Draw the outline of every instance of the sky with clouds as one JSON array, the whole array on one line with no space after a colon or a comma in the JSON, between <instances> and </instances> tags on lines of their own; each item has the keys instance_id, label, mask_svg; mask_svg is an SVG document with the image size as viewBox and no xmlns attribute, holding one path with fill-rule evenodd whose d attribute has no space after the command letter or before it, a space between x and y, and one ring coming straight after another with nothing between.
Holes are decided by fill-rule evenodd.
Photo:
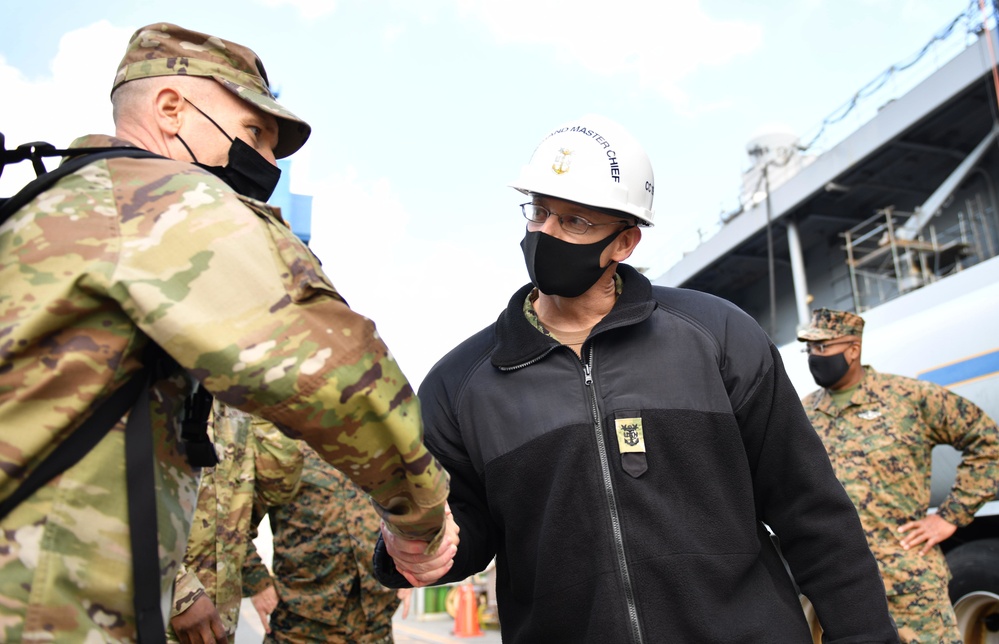
<instances>
[{"instance_id":1,"label":"sky with clouds","mask_svg":"<svg viewBox=\"0 0 999 644\"><path fill-rule=\"evenodd\" d=\"M40 139L63 147L83 133L113 133L108 92L126 41L136 28L161 20L249 45L260 55L283 103L314 126L311 140L292 160L292 191L313 195L313 248L352 307L373 319L409 377L417 385L434 362L460 340L493 321L514 290L528 280L519 245L524 229L517 206L522 195L507 187L543 136L560 123L588 113L600 113L620 122L645 144L656 174L655 228L647 229L631 263L658 277L716 225L720 214L738 206L742 172L750 166L745 145L758 135L790 131L804 140L859 89L895 63L909 59L972 3L967 0L688 0L684 2L554 0L176 0L166 3L137 0L37 0L7 3L1 11L7 28L0 42L0 127L9 147ZM30 168L15 167L0 176L0 194L7 196L31 176ZM954 52L925 56L928 64L942 64Z\"/></svg>"}]
</instances>

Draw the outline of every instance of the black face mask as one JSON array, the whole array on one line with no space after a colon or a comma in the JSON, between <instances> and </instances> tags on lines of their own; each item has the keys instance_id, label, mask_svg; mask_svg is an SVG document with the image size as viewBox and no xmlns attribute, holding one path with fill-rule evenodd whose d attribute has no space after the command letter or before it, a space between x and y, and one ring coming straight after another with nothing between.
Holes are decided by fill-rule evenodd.
<instances>
[{"instance_id":1,"label":"black face mask","mask_svg":"<svg viewBox=\"0 0 999 644\"><path fill-rule=\"evenodd\" d=\"M841 380L846 374L849 369L849 365L845 357L844 352L829 356L823 356L810 354L808 357L808 365L810 370L817 385L827 389Z\"/></svg>"},{"instance_id":2,"label":"black face mask","mask_svg":"<svg viewBox=\"0 0 999 644\"><path fill-rule=\"evenodd\" d=\"M600 267L600 256L603 250L621 234L623 229L602 240L591 244L573 244L539 231L528 231L521 243L529 275L532 282L543 294L567 297L578 297L594 285L604 273L606 266Z\"/></svg>"},{"instance_id":3,"label":"black face mask","mask_svg":"<svg viewBox=\"0 0 999 644\"><path fill-rule=\"evenodd\" d=\"M254 149L237 137L232 141L226 166L210 166L199 163L194 163L215 175L241 195L264 202L270 198L281 176L281 170L270 163Z\"/></svg>"},{"instance_id":4,"label":"black face mask","mask_svg":"<svg viewBox=\"0 0 999 644\"><path fill-rule=\"evenodd\" d=\"M224 166L211 166L198 162L190 148L178 133L177 137L194 160L194 164L210 172L228 185L239 194L265 203L271 196L281 176L281 170L269 162L258 152L239 138L233 139L210 117L195 105L185 98L196 110L207 118L231 143L228 155L228 164Z\"/></svg>"}]
</instances>

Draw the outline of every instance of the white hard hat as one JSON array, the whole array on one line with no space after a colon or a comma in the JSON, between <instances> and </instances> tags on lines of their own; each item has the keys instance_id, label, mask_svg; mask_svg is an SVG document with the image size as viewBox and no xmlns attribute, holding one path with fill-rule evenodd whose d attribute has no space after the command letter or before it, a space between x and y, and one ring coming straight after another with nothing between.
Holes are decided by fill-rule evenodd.
<instances>
[{"instance_id":1,"label":"white hard hat","mask_svg":"<svg viewBox=\"0 0 999 644\"><path fill-rule=\"evenodd\" d=\"M602 116L587 115L558 127L543 139L534 152L528 164L522 168L519 178L510 185L521 192L559 198L600 209L607 209L626 213L637 218L640 224L652 227L654 214L652 208L654 192L654 176L648 156L635 139L620 125Z\"/></svg>"}]
</instances>

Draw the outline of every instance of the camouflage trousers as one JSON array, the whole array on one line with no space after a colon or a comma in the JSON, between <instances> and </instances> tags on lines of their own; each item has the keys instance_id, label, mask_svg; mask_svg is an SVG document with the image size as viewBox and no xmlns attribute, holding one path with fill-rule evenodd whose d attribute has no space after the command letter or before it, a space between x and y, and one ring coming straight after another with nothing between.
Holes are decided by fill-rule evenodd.
<instances>
[{"instance_id":1,"label":"camouflage trousers","mask_svg":"<svg viewBox=\"0 0 999 644\"><path fill-rule=\"evenodd\" d=\"M955 614L945 587L921 593L888 596L889 610L896 623L902 644L962 644L962 639L958 628Z\"/></svg>"},{"instance_id":2,"label":"camouflage trousers","mask_svg":"<svg viewBox=\"0 0 999 644\"><path fill-rule=\"evenodd\" d=\"M264 638L264 644L393 644L392 619L398 602L394 602L383 612L369 619L354 593L347 597L347 602L335 624L318 621L288 611L281 603L272 614L270 622L271 632Z\"/></svg>"},{"instance_id":3,"label":"camouflage trousers","mask_svg":"<svg viewBox=\"0 0 999 644\"><path fill-rule=\"evenodd\" d=\"M327 629L321 628L312 633L299 632L287 634L274 630L263 639L263 644L274 644L278 643L285 644L380 644L394 644L393 634L383 635L362 635L347 636L340 634L330 634Z\"/></svg>"}]
</instances>

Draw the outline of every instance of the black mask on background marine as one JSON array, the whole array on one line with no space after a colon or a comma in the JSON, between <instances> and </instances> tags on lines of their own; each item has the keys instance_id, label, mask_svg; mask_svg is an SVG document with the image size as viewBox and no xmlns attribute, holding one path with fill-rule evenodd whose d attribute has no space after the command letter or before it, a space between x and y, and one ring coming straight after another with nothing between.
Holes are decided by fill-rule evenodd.
<instances>
[{"instance_id":1,"label":"black mask on background marine","mask_svg":"<svg viewBox=\"0 0 999 644\"><path fill-rule=\"evenodd\" d=\"M565 297L578 297L595 284L602 275L607 267L600 267L600 256L603 250L621 234L623 229L602 240L589 244L573 244L539 231L528 231L521 243L527 268L531 281L544 294Z\"/></svg>"},{"instance_id":2,"label":"black mask on background marine","mask_svg":"<svg viewBox=\"0 0 999 644\"><path fill-rule=\"evenodd\" d=\"M811 354L808 357L808 367L817 385L824 388L828 388L840 381L846 374L849 369L849 364L846 359L844 353L841 353L829 356L823 356Z\"/></svg>"},{"instance_id":3,"label":"black mask on background marine","mask_svg":"<svg viewBox=\"0 0 999 644\"><path fill-rule=\"evenodd\" d=\"M191 149L178 133L177 137L194 160L194 164L208 171L220 179L239 194L265 203L271 196L281 176L281 170L271 163L258 152L239 138L233 139L210 117L186 98L187 102L212 123L231 143L228 155L228 164L224 166L211 166L198 162Z\"/></svg>"}]
</instances>

